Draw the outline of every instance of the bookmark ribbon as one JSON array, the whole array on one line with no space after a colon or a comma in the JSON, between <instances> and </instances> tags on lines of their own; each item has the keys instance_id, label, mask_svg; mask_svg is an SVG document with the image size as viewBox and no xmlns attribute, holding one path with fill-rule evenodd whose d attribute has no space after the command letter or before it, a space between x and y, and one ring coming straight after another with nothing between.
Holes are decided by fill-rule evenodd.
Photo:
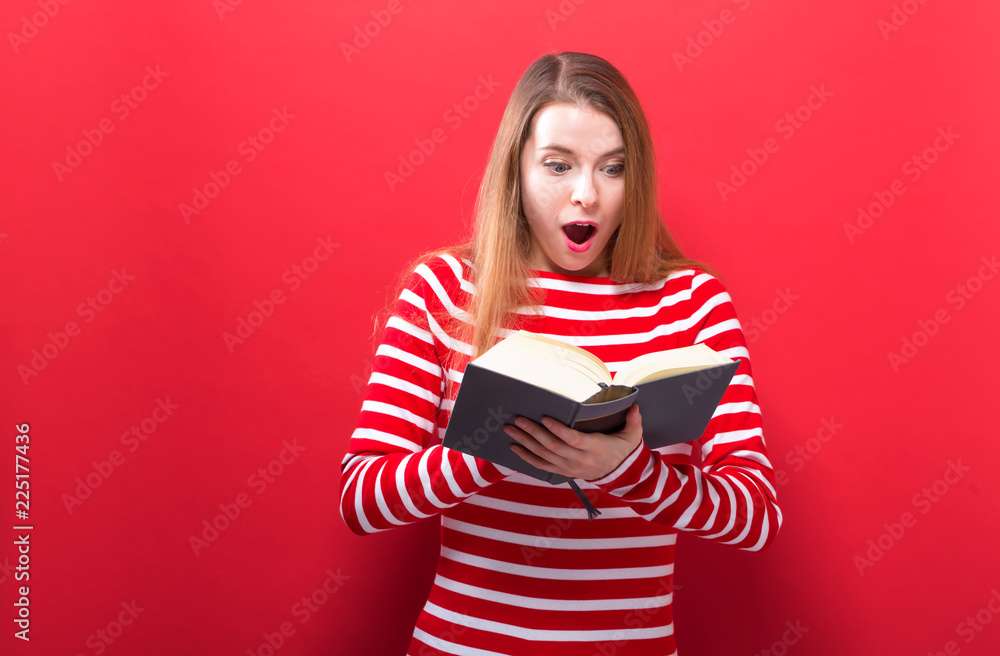
<instances>
[{"instance_id":1,"label":"bookmark ribbon","mask_svg":"<svg viewBox=\"0 0 1000 656\"><path fill-rule=\"evenodd\" d=\"M590 501L578 486L575 480L571 479L568 483L583 504L587 511L588 515L588 520L592 520L601 513Z\"/></svg>"}]
</instances>

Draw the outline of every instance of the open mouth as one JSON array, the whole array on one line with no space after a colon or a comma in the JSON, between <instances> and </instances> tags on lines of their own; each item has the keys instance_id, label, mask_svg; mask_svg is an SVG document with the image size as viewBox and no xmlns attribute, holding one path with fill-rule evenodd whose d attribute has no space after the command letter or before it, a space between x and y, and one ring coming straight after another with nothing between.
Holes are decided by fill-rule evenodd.
<instances>
[{"instance_id":1,"label":"open mouth","mask_svg":"<svg viewBox=\"0 0 1000 656\"><path fill-rule=\"evenodd\" d=\"M570 224L563 227L564 232L570 240L576 244L582 244L588 241L596 229L593 225L587 224Z\"/></svg>"}]
</instances>

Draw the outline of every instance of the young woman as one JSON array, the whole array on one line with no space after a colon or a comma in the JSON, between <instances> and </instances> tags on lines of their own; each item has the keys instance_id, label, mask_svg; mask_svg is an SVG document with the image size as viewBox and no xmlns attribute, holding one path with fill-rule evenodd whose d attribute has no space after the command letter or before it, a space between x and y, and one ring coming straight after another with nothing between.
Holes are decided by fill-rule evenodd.
<instances>
[{"instance_id":1,"label":"young woman","mask_svg":"<svg viewBox=\"0 0 1000 656\"><path fill-rule=\"evenodd\" d=\"M341 517L361 536L441 514L441 551L435 582L414 630L408 655L518 656L667 655L676 653L672 615L674 544L679 530L749 551L764 549L782 524L767 456L745 338L726 289L708 267L683 257L665 228L658 210L653 147L647 123L635 94L621 73L600 57L568 52L543 56L530 66L515 88L502 119L477 200L475 232L468 242L424 255L407 269L382 332L358 422L342 465ZM573 477L600 513L592 522L569 486L554 486L441 445L466 363L518 328L584 347L611 369L644 353L702 343L741 364L700 440L653 451L644 444L638 403L629 412L625 428L614 434L583 434L551 420L507 422L519 456L541 468Z\"/></svg>"}]
</instances>

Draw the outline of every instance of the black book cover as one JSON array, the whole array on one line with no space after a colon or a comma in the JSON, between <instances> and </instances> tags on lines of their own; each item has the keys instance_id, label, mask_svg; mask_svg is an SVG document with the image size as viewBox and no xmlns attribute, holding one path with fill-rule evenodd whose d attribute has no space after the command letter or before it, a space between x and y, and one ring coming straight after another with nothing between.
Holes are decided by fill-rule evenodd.
<instances>
[{"instance_id":1,"label":"black book cover","mask_svg":"<svg viewBox=\"0 0 1000 656\"><path fill-rule=\"evenodd\" d=\"M613 433L624 427L626 414L632 404L638 402L642 413L643 439L651 449L699 439L739 366L738 360L638 384L630 388L621 385L603 386L586 402L579 402L558 393L482 367L471 362L467 365L443 440L444 446L481 458L555 485L572 479L539 469L521 459L509 447L516 442L503 431L504 424L512 424L518 414L540 423L543 416L550 416L579 431Z\"/></svg>"}]
</instances>

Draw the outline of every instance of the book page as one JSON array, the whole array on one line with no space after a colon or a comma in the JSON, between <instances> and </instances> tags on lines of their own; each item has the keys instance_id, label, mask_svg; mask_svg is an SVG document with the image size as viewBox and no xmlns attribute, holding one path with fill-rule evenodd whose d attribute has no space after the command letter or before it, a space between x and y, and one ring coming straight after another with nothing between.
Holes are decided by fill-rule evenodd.
<instances>
[{"instance_id":1,"label":"book page","mask_svg":"<svg viewBox=\"0 0 1000 656\"><path fill-rule=\"evenodd\" d=\"M626 397L632 393L634 388L617 385L613 385L606 388L603 388L592 396L582 401L586 404L597 404L615 400Z\"/></svg>"},{"instance_id":2,"label":"book page","mask_svg":"<svg viewBox=\"0 0 1000 656\"><path fill-rule=\"evenodd\" d=\"M487 369L539 386L578 401L582 401L593 395L598 388L598 378L592 370L592 364L567 355L565 351L559 351L543 346L532 340L517 339L512 335L497 344L472 362ZM603 374L609 378L606 367Z\"/></svg>"},{"instance_id":3,"label":"book page","mask_svg":"<svg viewBox=\"0 0 1000 656\"><path fill-rule=\"evenodd\" d=\"M598 380L605 382L610 384L611 380L610 372L607 367L601 360L591 353L582 348L535 333L523 330L519 330L515 335L520 339L524 339L526 344L533 341L538 345L549 345L554 346L562 351L566 351L565 356L571 358L575 355L585 359L583 361L593 365L587 368L599 375Z\"/></svg>"},{"instance_id":4,"label":"book page","mask_svg":"<svg viewBox=\"0 0 1000 656\"><path fill-rule=\"evenodd\" d=\"M689 346L644 354L624 364L616 373L614 379L615 384L630 385L706 368L716 365L734 362L730 358L720 355L703 343Z\"/></svg>"}]
</instances>

